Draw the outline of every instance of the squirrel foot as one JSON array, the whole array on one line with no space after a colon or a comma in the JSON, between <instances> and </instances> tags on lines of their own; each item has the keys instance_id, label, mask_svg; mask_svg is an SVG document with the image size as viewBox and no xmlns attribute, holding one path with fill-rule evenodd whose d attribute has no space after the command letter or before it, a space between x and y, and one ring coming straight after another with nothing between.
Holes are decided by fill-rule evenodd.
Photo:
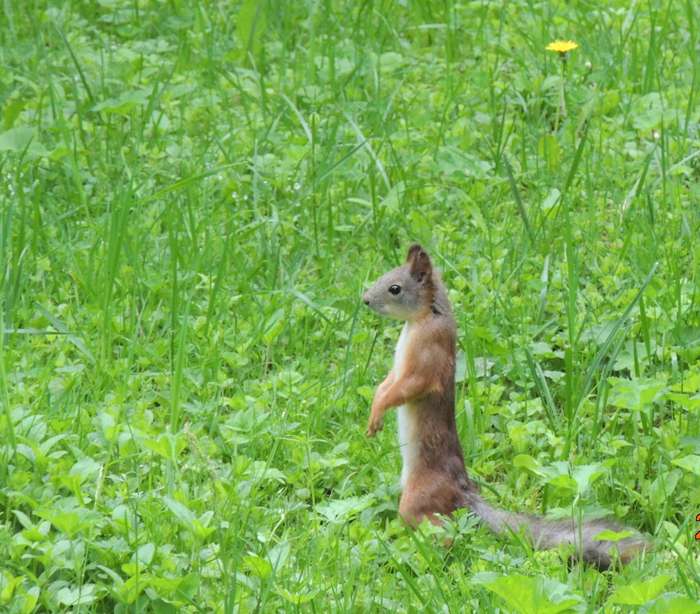
<instances>
[{"instance_id":1,"label":"squirrel foot","mask_svg":"<svg viewBox=\"0 0 700 614\"><path fill-rule=\"evenodd\" d=\"M378 419L370 417L366 433L366 437L374 437L383 427L383 423L382 419Z\"/></svg>"}]
</instances>

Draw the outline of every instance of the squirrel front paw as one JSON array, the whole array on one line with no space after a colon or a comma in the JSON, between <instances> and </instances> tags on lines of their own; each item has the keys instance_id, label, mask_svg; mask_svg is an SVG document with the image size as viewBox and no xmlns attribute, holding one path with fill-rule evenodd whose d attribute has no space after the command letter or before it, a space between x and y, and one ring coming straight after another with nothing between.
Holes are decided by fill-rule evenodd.
<instances>
[{"instance_id":1,"label":"squirrel front paw","mask_svg":"<svg viewBox=\"0 0 700 614\"><path fill-rule=\"evenodd\" d=\"M371 416L370 417L366 433L366 437L374 437L378 431L382 430L383 426L383 420L380 418L375 418Z\"/></svg>"}]
</instances>

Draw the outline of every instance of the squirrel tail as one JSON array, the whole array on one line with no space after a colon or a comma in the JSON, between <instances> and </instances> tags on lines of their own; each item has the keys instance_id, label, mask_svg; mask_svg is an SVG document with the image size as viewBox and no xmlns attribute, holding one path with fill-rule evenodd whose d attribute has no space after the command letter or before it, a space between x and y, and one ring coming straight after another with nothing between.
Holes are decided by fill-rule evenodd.
<instances>
[{"instance_id":1,"label":"squirrel tail","mask_svg":"<svg viewBox=\"0 0 700 614\"><path fill-rule=\"evenodd\" d=\"M538 516L508 512L491 506L476 491L470 490L464 493L465 506L469 508L496 534L506 534L523 530L527 533L536 549L548 549L563 544L573 544L577 549L576 557L603 570L609 568L616 559L614 552L617 551L617 558L621 563L626 564L641 552L650 548L650 544L644 537L637 533L617 541L595 540L596 535L606 530L617 532L626 530L615 523L605 520L596 520L579 523L571 519L556 521L550 521Z\"/></svg>"}]
</instances>

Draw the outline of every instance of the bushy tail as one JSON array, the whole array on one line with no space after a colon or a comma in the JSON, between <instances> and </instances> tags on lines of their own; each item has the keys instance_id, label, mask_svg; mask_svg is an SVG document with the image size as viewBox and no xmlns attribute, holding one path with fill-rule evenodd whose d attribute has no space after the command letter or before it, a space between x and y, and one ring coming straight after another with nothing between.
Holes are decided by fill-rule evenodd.
<instances>
[{"instance_id":1,"label":"bushy tail","mask_svg":"<svg viewBox=\"0 0 700 614\"><path fill-rule=\"evenodd\" d=\"M470 490L464 494L465 506L469 508L496 534L518 533L523 530L528 534L535 548L540 549L552 548L562 544L572 544L576 547L577 557L602 569L608 569L615 559L615 551L620 562L625 564L642 551L650 547L650 543L637 533L615 542L606 540L596 540L595 536L605 530L619 532L625 529L614 523L606 520L587 521L581 524L569 519L558 521L550 521L537 516L509 512L492 507L476 492Z\"/></svg>"}]
</instances>

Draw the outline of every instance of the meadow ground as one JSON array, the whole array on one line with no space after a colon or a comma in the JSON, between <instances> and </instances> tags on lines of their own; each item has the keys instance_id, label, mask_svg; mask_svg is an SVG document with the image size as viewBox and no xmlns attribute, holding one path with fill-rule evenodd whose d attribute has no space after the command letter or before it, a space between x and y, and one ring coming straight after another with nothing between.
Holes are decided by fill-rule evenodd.
<instances>
[{"instance_id":1,"label":"meadow ground","mask_svg":"<svg viewBox=\"0 0 700 614\"><path fill-rule=\"evenodd\" d=\"M0 435L0 609L4 612L467 611L560 612L627 611L700 612L700 521L700 208L700 10L694 0L585 2L392 1L206 2L123 0L60 2L6 0L0 27ZM377 439L364 438L371 393L390 363L399 325L374 318L358 299L372 278L398 263L414 240L422 241L444 273L460 329L457 419L469 469L489 500L505 507L558 516L609 514L655 537L656 551L618 572L566 564L570 551L533 552L522 538L496 538L463 512L445 530L455 537L451 550L430 530L408 533L396 519L399 465L393 415ZM575 40L579 47L563 56L544 48L556 38Z\"/></svg>"}]
</instances>

